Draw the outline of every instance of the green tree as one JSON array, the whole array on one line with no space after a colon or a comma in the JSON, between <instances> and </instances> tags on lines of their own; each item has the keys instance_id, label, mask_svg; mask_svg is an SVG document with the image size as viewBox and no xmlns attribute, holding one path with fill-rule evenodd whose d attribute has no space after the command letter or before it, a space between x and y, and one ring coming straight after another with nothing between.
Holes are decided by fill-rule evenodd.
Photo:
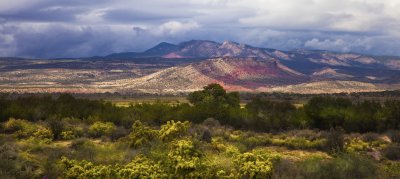
<instances>
[{"instance_id":1,"label":"green tree","mask_svg":"<svg viewBox=\"0 0 400 179\"><path fill-rule=\"evenodd\" d=\"M251 118L248 125L251 125L252 128L257 130L266 131L274 129L276 130L285 129L289 128L294 122L291 121L296 110L295 106L288 102L276 102L265 100L259 98L255 98L250 102L245 107L251 115Z\"/></svg>"},{"instance_id":2,"label":"green tree","mask_svg":"<svg viewBox=\"0 0 400 179\"><path fill-rule=\"evenodd\" d=\"M311 125L316 128L323 129L327 129L334 128L338 126L343 126L345 119L345 112L347 108L352 106L351 100L343 98L321 97L314 97L308 101L308 102L304 107L305 112L308 117L311 121Z\"/></svg>"},{"instance_id":3,"label":"green tree","mask_svg":"<svg viewBox=\"0 0 400 179\"><path fill-rule=\"evenodd\" d=\"M233 92L227 93L221 85L217 84L211 84L204 87L203 90L190 93L188 97L189 102L193 104L195 108L196 113L199 119L199 121L196 120L195 122L201 122L206 119L211 117L216 119L220 121L221 123L226 124L232 124L233 122L229 116L230 110L235 109L240 110L240 101L238 92Z\"/></svg>"}]
</instances>

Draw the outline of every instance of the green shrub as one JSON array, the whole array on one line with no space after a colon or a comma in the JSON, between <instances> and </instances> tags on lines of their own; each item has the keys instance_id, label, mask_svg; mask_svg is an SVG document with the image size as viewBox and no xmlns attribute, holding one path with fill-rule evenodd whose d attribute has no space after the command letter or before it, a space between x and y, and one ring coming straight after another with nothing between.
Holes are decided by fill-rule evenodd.
<instances>
[{"instance_id":1,"label":"green shrub","mask_svg":"<svg viewBox=\"0 0 400 179\"><path fill-rule=\"evenodd\" d=\"M117 167L102 165L95 165L92 163L84 160L79 162L74 160L70 160L65 157L63 157L60 162L61 165L64 170L63 173L63 178L78 178L76 179L85 178L116 178L117 176L117 172L119 169L118 165Z\"/></svg>"},{"instance_id":2,"label":"green shrub","mask_svg":"<svg viewBox=\"0 0 400 179\"><path fill-rule=\"evenodd\" d=\"M86 138L80 138L73 140L71 143L70 148L77 150L79 150L85 145L91 143L89 142L91 141Z\"/></svg>"},{"instance_id":3,"label":"green shrub","mask_svg":"<svg viewBox=\"0 0 400 179\"><path fill-rule=\"evenodd\" d=\"M19 119L10 118L8 121L3 124L3 128L6 133L12 133L18 137L19 138L24 138L32 136L38 128L35 124L25 120Z\"/></svg>"},{"instance_id":4,"label":"green shrub","mask_svg":"<svg viewBox=\"0 0 400 179\"><path fill-rule=\"evenodd\" d=\"M324 148L326 151L335 152L339 152L344 150L345 141L344 140L344 132L343 130L339 128L340 129L330 129L330 131L325 134L326 140L326 142Z\"/></svg>"},{"instance_id":5,"label":"green shrub","mask_svg":"<svg viewBox=\"0 0 400 179\"><path fill-rule=\"evenodd\" d=\"M150 160L147 158L143 156L137 156L136 158L126 165L120 169L117 173L119 177L124 178L168 178L167 171L164 170L164 167L160 165L160 164Z\"/></svg>"},{"instance_id":6,"label":"green shrub","mask_svg":"<svg viewBox=\"0 0 400 179\"><path fill-rule=\"evenodd\" d=\"M9 120L5 122L2 126L3 126L3 129L5 133L14 133L20 130L23 130L24 126L27 121L22 120L18 119L10 118Z\"/></svg>"},{"instance_id":7,"label":"green shrub","mask_svg":"<svg viewBox=\"0 0 400 179\"><path fill-rule=\"evenodd\" d=\"M240 155L236 158L235 163L236 166L240 177L245 178L270 178L272 175L274 168L274 163L278 159L277 156L271 156L265 153L266 152L260 152L255 151L251 152L247 152Z\"/></svg>"},{"instance_id":8,"label":"green shrub","mask_svg":"<svg viewBox=\"0 0 400 179\"><path fill-rule=\"evenodd\" d=\"M0 178L41 178L43 172L40 167L40 162L37 157L21 150L18 145L10 144L5 144L0 146Z\"/></svg>"},{"instance_id":9,"label":"green shrub","mask_svg":"<svg viewBox=\"0 0 400 179\"><path fill-rule=\"evenodd\" d=\"M107 136L111 136L111 135L116 128L116 127L113 123L109 122L98 122L100 121L96 122L89 127L89 131L88 131L90 136L95 137Z\"/></svg>"},{"instance_id":10,"label":"green shrub","mask_svg":"<svg viewBox=\"0 0 400 179\"><path fill-rule=\"evenodd\" d=\"M54 137L52 132L50 132L52 131L46 128L39 128L35 133L34 131L32 138L40 140L46 143L50 143L53 139L53 137Z\"/></svg>"},{"instance_id":11,"label":"green shrub","mask_svg":"<svg viewBox=\"0 0 400 179\"><path fill-rule=\"evenodd\" d=\"M332 160L328 161L323 167L325 171L320 171L331 175L328 177L335 178L341 178L345 179L350 178L376 178L377 172L377 166L373 160L366 156L357 154L346 154L346 153L340 155Z\"/></svg>"},{"instance_id":12,"label":"green shrub","mask_svg":"<svg viewBox=\"0 0 400 179\"><path fill-rule=\"evenodd\" d=\"M66 125L65 122L58 118L59 117L54 116L52 117L51 118L47 120L48 126L52 132L54 136L54 139L58 139L62 138L60 136Z\"/></svg>"},{"instance_id":13,"label":"green shrub","mask_svg":"<svg viewBox=\"0 0 400 179\"><path fill-rule=\"evenodd\" d=\"M308 158L302 161L299 161L293 164L286 164L285 170L276 171L278 176L281 178L306 178L341 179L345 179L372 178L377 178L378 172L378 167L373 160L361 155L353 154L341 154L336 157L331 159L315 157Z\"/></svg>"},{"instance_id":14,"label":"green shrub","mask_svg":"<svg viewBox=\"0 0 400 179\"><path fill-rule=\"evenodd\" d=\"M132 126L132 131L129 135L128 137L130 141L130 146L133 147L137 147L150 143L156 135L156 131L151 129L150 127L143 125L140 121L136 120Z\"/></svg>"},{"instance_id":15,"label":"green shrub","mask_svg":"<svg viewBox=\"0 0 400 179\"><path fill-rule=\"evenodd\" d=\"M398 161L388 161L382 164L384 165L381 168L381 172L382 178L400 178L400 162Z\"/></svg>"},{"instance_id":16,"label":"green shrub","mask_svg":"<svg viewBox=\"0 0 400 179\"><path fill-rule=\"evenodd\" d=\"M167 173L163 169L160 164L154 162L150 160L143 156L138 156L129 163L123 166L118 165L96 165L90 162L84 160L80 161L72 160L62 157L60 164L63 169L63 178L99 178L161 178L167 178Z\"/></svg>"},{"instance_id":17,"label":"green shrub","mask_svg":"<svg viewBox=\"0 0 400 179\"><path fill-rule=\"evenodd\" d=\"M359 152L368 151L372 150L369 144L370 143L365 142L362 140L358 138L352 138L348 140L346 146L345 145L346 151L351 152Z\"/></svg>"},{"instance_id":18,"label":"green shrub","mask_svg":"<svg viewBox=\"0 0 400 179\"><path fill-rule=\"evenodd\" d=\"M316 140L311 141L304 138L289 138L291 139L287 139L287 141L284 145L290 149L321 149L324 145L326 142L327 141L322 139Z\"/></svg>"},{"instance_id":19,"label":"green shrub","mask_svg":"<svg viewBox=\"0 0 400 179\"><path fill-rule=\"evenodd\" d=\"M174 172L174 174L180 177L187 178L199 177L202 176L201 174L203 166L202 167L201 155L200 151L198 151L191 140L189 140L183 139L185 140L181 140L173 141L171 145L170 146L170 150L168 154L169 161L172 168Z\"/></svg>"},{"instance_id":20,"label":"green shrub","mask_svg":"<svg viewBox=\"0 0 400 179\"><path fill-rule=\"evenodd\" d=\"M69 130L67 131L60 132L62 133L60 135L61 139L65 140L69 140L77 138L76 137L76 136L73 131Z\"/></svg>"},{"instance_id":21,"label":"green shrub","mask_svg":"<svg viewBox=\"0 0 400 179\"><path fill-rule=\"evenodd\" d=\"M161 128L159 131L159 138L164 141L168 141L173 139L181 137L187 134L187 132L190 126L190 122L187 121L183 122L180 121L176 122L172 120L173 121L167 121L167 124L161 126Z\"/></svg>"},{"instance_id":22,"label":"green shrub","mask_svg":"<svg viewBox=\"0 0 400 179\"><path fill-rule=\"evenodd\" d=\"M249 136L243 137L243 138L240 142L240 143L245 145L247 149L247 150L251 150L259 146L265 146L271 144L271 140L270 136L264 135L258 135L254 136Z\"/></svg>"}]
</instances>

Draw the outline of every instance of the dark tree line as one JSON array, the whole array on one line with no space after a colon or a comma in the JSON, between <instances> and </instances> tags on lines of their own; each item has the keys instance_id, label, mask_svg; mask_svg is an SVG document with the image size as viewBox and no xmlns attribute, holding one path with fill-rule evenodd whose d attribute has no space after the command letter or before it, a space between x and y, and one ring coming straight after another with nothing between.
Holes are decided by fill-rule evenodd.
<instances>
[{"instance_id":1,"label":"dark tree line","mask_svg":"<svg viewBox=\"0 0 400 179\"><path fill-rule=\"evenodd\" d=\"M197 124L209 118L214 118L222 124L229 125L239 129L244 129L260 131L276 131L290 129L308 128L326 130L339 127L349 132L381 132L394 129L400 129L400 101L393 100L382 103L367 100L354 102L344 97L321 96L313 97L302 107L297 108L288 101L278 102L265 100L257 96L242 108L240 106L239 94L235 92L227 92L218 84L207 85L203 90L189 94L188 99L191 104L184 103L173 105L160 102L139 104L124 108L117 107L109 102L98 100L77 99L67 94L54 98L50 96L42 97L22 97L11 99L6 96L0 97L0 121L4 122L10 118L18 118L33 121L47 120L53 122L63 118L70 117L76 118L91 124L97 121L110 122L129 129L135 120L139 120L149 124L158 125L170 120L184 121L188 120Z\"/></svg>"}]
</instances>

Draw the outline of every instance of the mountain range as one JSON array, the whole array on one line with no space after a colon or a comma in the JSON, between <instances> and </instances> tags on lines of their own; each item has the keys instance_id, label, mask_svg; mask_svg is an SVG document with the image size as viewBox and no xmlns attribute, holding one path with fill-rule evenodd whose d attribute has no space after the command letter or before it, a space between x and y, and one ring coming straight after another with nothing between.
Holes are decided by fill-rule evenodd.
<instances>
[{"instance_id":1,"label":"mountain range","mask_svg":"<svg viewBox=\"0 0 400 179\"><path fill-rule=\"evenodd\" d=\"M400 82L400 57L376 56L349 53L340 53L318 50L299 50L285 51L251 46L230 41L221 43L203 40L193 40L175 44L163 42L143 52L131 52L115 53L102 57L96 57L80 59L48 60L41 60L37 62L26 60L13 66L6 63L0 63L0 73L10 73L9 77L3 79L8 89L17 87L26 88L33 81L23 80L10 71L24 69L23 73L28 73L38 68L43 69L61 69L76 70L80 70L75 81L68 83L68 89L73 89L74 92L96 91L103 92L120 92L129 93L133 92L156 93L176 93L194 91L210 83L219 83L229 90L253 92L271 92L324 93L374 91L398 89ZM45 89L44 81L48 80L52 88L63 89L66 82L58 79L62 77L54 77L54 79L43 79L38 83L41 89ZM7 91L3 85L0 90ZM85 73L86 77L78 76Z\"/></svg>"},{"instance_id":2,"label":"mountain range","mask_svg":"<svg viewBox=\"0 0 400 179\"><path fill-rule=\"evenodd\" d=\"M285 86L293 88L297 85L300 89L306 84L320 84L325 90L341 88L333 91L361 91L367 86L366 90L376 90L383 86L396 86L400 81L400 57L373 56L350 53L339 53L317 50L304 50L284 51L273 49L254 47L229 41L221 43L210 41L193 40L180 43L176 45L164 42L142 53L114 53L104 58L132 58L157 57L165 60L170 59L204 59L193 63L172 67L144 77L136 79L128 86L134 89L153 90L162 89L171 91L196 89L208 83L214 82L222 84L229 89L244 91L273 91L279 89L284 89Z\"/></svg>"}]
</instances>

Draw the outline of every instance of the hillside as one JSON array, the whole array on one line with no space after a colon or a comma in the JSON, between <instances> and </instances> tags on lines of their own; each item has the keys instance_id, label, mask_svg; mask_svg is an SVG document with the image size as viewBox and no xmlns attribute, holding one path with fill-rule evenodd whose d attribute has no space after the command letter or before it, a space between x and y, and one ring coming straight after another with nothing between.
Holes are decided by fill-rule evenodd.
<instances>
[{"instance_id":1,"label":"hillside","mask_svg":"<svg viewBox=\"0 0 400 179\"><path fill-rule=\"evenodd\" d=\"M125 83L122 91L129 91L130 89L134 89L149 92L180 92L191 91L201 89L202 86L212 83L220 83L229 90L246 91L257 91L274 86L278 86L290 84L295 84L307 81L308 77L300 73L290 69L273 59L271 60L256 58L239 58L223 57L221 58L211 59L183 66L172 67L143 77L131 80L121 80L116 83Z\"/></svg>"}]
</instances>

